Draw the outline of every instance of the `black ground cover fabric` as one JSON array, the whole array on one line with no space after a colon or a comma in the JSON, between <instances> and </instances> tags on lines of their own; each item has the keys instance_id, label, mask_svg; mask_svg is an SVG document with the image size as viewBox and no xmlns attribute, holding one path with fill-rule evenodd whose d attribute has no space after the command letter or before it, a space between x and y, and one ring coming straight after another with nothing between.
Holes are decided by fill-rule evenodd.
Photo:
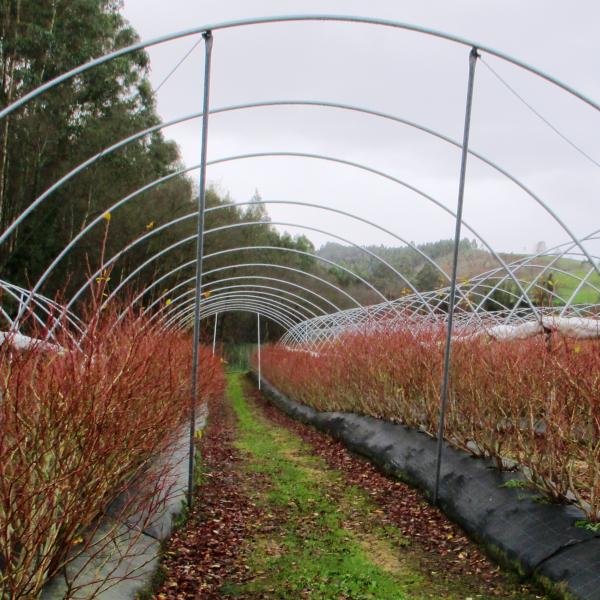
<instances>
[{"instance_id":1,"label":"black ground cover fabric","mask_svg":"<svg viewBox=\"0 0 600 600\"><path fill-rule=\"evenodd\" d=\"M545 577L560 586L573 597L583 600L600 600L600 534L575 526L575 522L585 517L575 506L550 504L534 491L510 485L515 480L524 480L520 472L500 472L489 460L476 458L444 444L439 501L444 512L500 559L527 574ZM261 388L271 402L293 418L312 425L343 441L350 449L367 457L384 471L422 489L429 497L434 486L436 450L436 442L427 434L396 424L357 414L336 412L318 412L283 395L263 378Z\"/></svg>"}]
</instances>

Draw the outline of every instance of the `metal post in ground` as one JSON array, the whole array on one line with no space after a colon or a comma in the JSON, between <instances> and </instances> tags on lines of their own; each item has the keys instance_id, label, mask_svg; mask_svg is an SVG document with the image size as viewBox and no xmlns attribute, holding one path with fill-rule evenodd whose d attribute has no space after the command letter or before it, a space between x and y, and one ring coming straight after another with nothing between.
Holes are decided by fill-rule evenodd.
<instances>
[{"instance_id":1,"label":"metal post in ground","mask_svg":"<svg viewBox=\"0 0 600 600\"><path fill-rule=\"evenodd\" d=\"M207 140L208 130L210 74L212 47L213 40L211 31L206 31L203 35L205 43L205 61L201 145L200 177L198 203L198 219L196 249L195 309L194 314L191 387L190 404L190 423L187 502L189 509L193 504L194 482L195 442L196 416L196 407L198 400L198 383L200 328L200 309L202 278L202 273L206 187Z\"/></svg>"},{"instance_id":2,"label":"metal post in ground","mask_svg":"<svg viewBox=\"0 0 600 600\"><path fill-rule=\"evenodd\" d=\"M257 353L258 375L258 389L261 390L261 348L260 325L260 313L257 313Z\"/></svg>"},{"instance_id":3,"label":"metal post in ground","mask_svg":"<svg viewBox=\"0 0 600 600\"><path fill-rule=\"evenodd\" d=\"M218 313L219 312L215 313L214 326L213 335L212 354L214 357L216 350L216 341L217 333L218 317Z\"/></svg>"},{"instance_id":4,"label":"metal post in ground","mask_svg":"<svg viewBox=\"0 0 600 600\"><path fill-rule=\"evenodd\" d=\"M448 317L440 402L439 421L437 439L437 451L435 481L433 493L433 503L438 504L444 432L447 406L449 379L449 373L452 337L459 248L460 242L464 194L471 116L475 69L478 56L477 48L472 47L469 57L469 69L466 104L464 128L459 185L453 253L452 269L448 307Z\"/></svg>"}]
</instances>

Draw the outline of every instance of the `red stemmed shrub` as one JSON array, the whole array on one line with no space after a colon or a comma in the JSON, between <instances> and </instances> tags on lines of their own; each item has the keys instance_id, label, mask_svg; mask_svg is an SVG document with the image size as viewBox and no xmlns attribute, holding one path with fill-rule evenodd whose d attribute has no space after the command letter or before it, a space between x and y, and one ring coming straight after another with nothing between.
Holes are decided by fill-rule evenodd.
<instances>
[{"instance_id":1,"label":"red stemmed shrub","mask_svg":"<svg viewBox=\"0 0 600 600\"><path fill-rule=\"evenodd\" d=\"M555 336L550 340L542 336L525 340L495 341L483 336L471 336L454 342L451 362L446 437L454 445L477 455L490 457L502 469L509 459L517 462L535 486L552 500L577 502L591 521L600 521L600 344L596 341L577 341ZM269 345L262 350L262 370L265 376L284 393L319 410L336 410L361 413L419 428L432 435L437 433L445 333L441 326L412 331L407 329L346 335L324 347L318 354Z\"/></svg>"},{"instance_id":2,"label":"red stemmed shrub","mask_svg":"<svg viewBox=\"0 0 600 600\"><path fill-rule=\"evenodd\" d=\"M113 500L134 482L138 492L136 500L127 502L118 511L136 513L158 502L165 472L153 467L157 457L170 448L189 415L191 348L189 336L148 327L144 320L130 315L116 324L116 317L103 314L102 319L92 318L89 334L79 349L65 334L60 341L65 349L62 353L46 352L39 348L16 352L6 343L0 346L0 598L37 598L44 583L90 543L95 524ZM207 349L201 348L200 397L202 401L222 392L224 381L220 364Z\"/></svg>"}]
</instances>

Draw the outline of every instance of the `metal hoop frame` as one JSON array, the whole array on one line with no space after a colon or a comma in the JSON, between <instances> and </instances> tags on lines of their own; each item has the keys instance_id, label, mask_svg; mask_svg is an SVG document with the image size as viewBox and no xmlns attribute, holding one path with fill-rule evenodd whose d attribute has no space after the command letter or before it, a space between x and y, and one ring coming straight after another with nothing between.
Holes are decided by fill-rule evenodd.
<instances>
[{"instance_id":1,"label":"metal hoop frame","mask_svg":"<svg viewBox=\"0 0 600 600\"><path fill-rule=\"evenodd\" d=\"M61 83L109 61L139 50L200 33L205 42L204 91L202 112L190 115L135 133L82 162L35 199L0 236L0 246L30 213L70 179L101 158L154 131L195 118L202 118L201 163L148 183L112 205L114 210L160 184L196 169L200 171L199 209L196 213L180 217L129 243L109 260L111 265L136 244L188 218L197 218L197 234L171 244L131 271L103 303L103 308L141 270L171 250L189 242L196 243L197 258L163 275L135 297L132 306L158 283L188 267L196 267L195 288L178 294L174 304L155 310L162 298L191 283L190 279L172 286L144 310L163 327L187 327L194 312L194 359L192 368L190 442L190 479L187 502L192 503L192 481L194 418L197 395L197 353L200 319L230 310L252 312L258 314L258 336L260 345L260 314L278 323L288 331L280 342L288 345L320 347L344 331L407 322L418 328L425 322L447 322L447 330L444 377L442 387L436 483L439 479L448 369L452 339L455 333L500 322L511 323L535 320L542 325L545 314L557 312L550 307L536 307L530 295L539 290L562 303L558 316L594 314L595 307L574 305L580 291L586 286L600 293L600 288L590 281L593 274L600 275L597 258L588 251L583 242L597 239L598 230L579 239L550 206L508 171L469 148L470 115L476 62L482 53L501 59L544 80L600 112L599 104L561 81L525 63L484 45L439 31L396 21L356 16L308 14L237 20L196 27L137 43L93 60L57 77L25 95L0 111L0 120ZM327 235L358 248L393 272L413 292L391 302L367 280L341 265L308 252L265 246L229 248L203 256L204 236L239 227L263 225L262 221L232 224L204 231L206 166L239 160L266 158L289 157L320 160L351 167L386 179L402 186L446 212L456 223L451 277L435 265L449 283L447 288L425 293L416 289L408 278L381 257L347 239L314 227L290 222L270 222L275 225L294 227ZM213 32L243 27L296 22L331 22L384 27L419 33L469 48L469 76L463 139L462 144L434 130L402 118L361 107L324 101L270 100L209 110L209 95ZM291 151L250 153L207 161L208 115L236 110L289 105L348 110L383 118L412 127L461 149L461 167L457 211L453 211L431 196L409 183L369 166L337 157ZM544 253L507 264L483 238L461 218L468 156L476 158L499 173L537 203L562 229L571 240ZM103 217L97 217L75 236L51 263L30 291L0 280L0 289L14 300L19 308L15 319L1 306L0 315L15 332L28 314L39 324L55 319L47 337L55 338L55 327L62 326L71 335L86 335L86 328L71 310L74 302L93 281L89 280L64 307L40 294L43 284L64 257ZM214 296L202 299L203 276L233 269L282 269L320 282L346 297L356 308L328 313L321 306L318 314L311 309L319 306L303 296L273 286L225 285L213 288ZM250 250L294 252L342 269L380 296L384 302L364 307L349 293L322 278L303 270L272 263L247 263L233 264L203 272L205 259ZM463 226L478 238L500 266L463 284L457 282L458 249ZM569 274L579 281L567 299L560 298L554 289L547 290L543 279L552 271L564 273L558 264L561 257L582 256L591 266L583 276ZM330 210L391 232L364 219L338 210L305 203L302 205ZM511 297L512 306L502 305L495 296L501 290ZM503 311L485 311L488 302L496 302ZM525 270L538 269L536 277L518 277ZM207 285L221 284L237 278L229 276ZM505 290L508 284L516 286L516 290ZM244 276L258 281L261 276ZM549 261L537 260L545 256L551 257ZM271 277L273 283L286 281ZM303 292L312 290L298 285Z\"/></svg>"}]
</instances>

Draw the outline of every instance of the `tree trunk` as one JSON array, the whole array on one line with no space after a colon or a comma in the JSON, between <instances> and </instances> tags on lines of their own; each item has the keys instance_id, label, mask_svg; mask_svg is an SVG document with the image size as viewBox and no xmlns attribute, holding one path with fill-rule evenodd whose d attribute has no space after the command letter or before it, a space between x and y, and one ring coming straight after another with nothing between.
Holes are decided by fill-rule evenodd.
<instances>
[{"instance_id":1,"label":"tree trunk","mask_svg":"<svg viewBox=\"0 0 600 600\"><path fill-rule=\"evenodd\" d=\"M0 231L4 230L8 224L6 217L7 208L6 205L6 187L8 175L8 142L11 116L7 116L4 120L2 127L2 140L0 152ZM20 24L21 0L17 0L15 24L13 30L13 38L14 46L11 56L3 57L4 61L3 70L3 91L6 91L6 106L10 105L13 100L15 86L14 73L17 60L16 53L16 41L18 34L18 28ZM8 39L10 26L10 7L6 15L6 20L3 24L3 29L2 34L4 39Z\"/></svg>"}]
</instances>

